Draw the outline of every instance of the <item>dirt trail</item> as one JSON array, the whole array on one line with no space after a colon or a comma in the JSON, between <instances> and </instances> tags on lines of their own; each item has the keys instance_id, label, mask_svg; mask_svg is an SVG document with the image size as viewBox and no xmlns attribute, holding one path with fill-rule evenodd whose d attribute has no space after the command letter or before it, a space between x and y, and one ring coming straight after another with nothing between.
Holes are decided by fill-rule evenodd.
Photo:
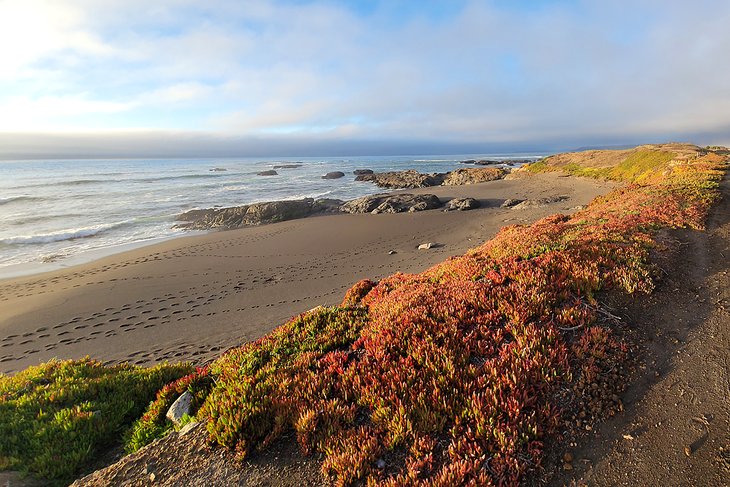
<instances>
[{"instance_id":1,"label":"dirt trail","mask_svg":"<svg viewBox=\"0 0 730 487\"><path fill-rule=\"evenodd\" d=\"M664 274L651 296L635 296L615 311L632 326L642 345L637 349L641 360L624 396L625 413L603 424L591 435L578 442L579 446L571 451L575 458L572 471L564 472L552 480L551 485L631 486L730 486L730 180L727 174L722 184L723 199L711 212L706 232L684 230L665 233L659 238L678 250L658 252L655 257Z\"/></svg>"}]
</instances>

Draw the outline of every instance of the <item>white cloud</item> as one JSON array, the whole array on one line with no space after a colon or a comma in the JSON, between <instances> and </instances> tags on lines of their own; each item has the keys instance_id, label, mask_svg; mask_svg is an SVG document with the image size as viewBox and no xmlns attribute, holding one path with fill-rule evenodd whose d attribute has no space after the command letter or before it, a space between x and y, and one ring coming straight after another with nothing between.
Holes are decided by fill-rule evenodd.
<instances>
[{"instance_id":1,"label":"white cloud","mask_svg":"<svg viewBox=\"0 0 730 487\"><path fill-rule=\"evenodd\" d=\"M7 0L0 7L0 130L56 130L87 126L134 128L172 124L165 128L206 130L237 134L319 134L328 137L427 139L478 141L541 139L611 134L696 132L730 126L730 69L723 60L730 47L730 32L724 25L730 6L718 2L640 1L557 3L534 10L474 0L449 17L439 18L417 15L396 21L383 10L363 17L334 2L218 1L171 0L162 3L139 0Z\"/></svg>"}]
</instances>

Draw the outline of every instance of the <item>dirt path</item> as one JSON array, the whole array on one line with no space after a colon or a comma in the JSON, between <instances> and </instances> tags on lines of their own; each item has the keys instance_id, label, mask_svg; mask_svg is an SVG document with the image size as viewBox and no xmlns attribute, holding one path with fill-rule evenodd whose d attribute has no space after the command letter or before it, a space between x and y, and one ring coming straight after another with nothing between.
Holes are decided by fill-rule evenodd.
<instances>
[{"instance_id":1,"label":"dirt path","mask_svg":"<svg viewBox=\"0 0 730 487\"><path fill-rule=\"evenodd\" d=\"M601 425L594 434L578 442L579 446L571 452L575 458L572 471L563 473L552 480L553 485L630 486L730 486L730 181L727 174L722 186L723 200L711 211L707 232L677 231L662 235L661 240L680 248L673 252L658 252L656 258L664 274L652 296L636 296L616 311L621 317L631 323L643 345L639 347L640 361L636 373L624 395L625 413Z\"/></svg>"}]
</instances>

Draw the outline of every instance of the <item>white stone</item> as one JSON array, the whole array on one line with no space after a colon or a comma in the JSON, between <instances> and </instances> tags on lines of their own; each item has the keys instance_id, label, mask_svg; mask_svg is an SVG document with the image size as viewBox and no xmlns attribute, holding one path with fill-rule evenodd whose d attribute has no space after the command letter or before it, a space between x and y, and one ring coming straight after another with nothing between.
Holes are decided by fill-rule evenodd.
<instances>
[{"instance_id":1,"label":"white stone","mask_svg":"<svg viewBox=\"0 0 730 487\"><path fill-rule=\"evenodd\" d=\"M431 242L427 242L429 243L424 243L419 245L418 248L418 250L427 250L432 248L436 246L436 244Z\"/></svg>"}]
</instances>

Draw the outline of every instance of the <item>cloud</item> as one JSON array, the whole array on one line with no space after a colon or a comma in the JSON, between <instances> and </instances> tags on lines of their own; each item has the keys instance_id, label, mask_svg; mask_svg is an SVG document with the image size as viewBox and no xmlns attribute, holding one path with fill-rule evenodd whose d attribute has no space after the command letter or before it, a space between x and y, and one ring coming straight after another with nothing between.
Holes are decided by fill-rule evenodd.
<instances>
[{"instance_id":1,"label":"cloud","mask_svg":"<svg viewBox=\"0 0 730 487\"><path fill-rule=\"evenodd\" d=\"M229 136L267 137L273 134L328 139L433 141L481 143L675 136L721 133L730 123L730 69L724 61L730 40L724 21L730 14L730 4L699 0L695 2L645 0L608 2L576 1L534 2L470 1L450 2L447 11L440 2L407 3L377 2L364 11L351 8L345 3L318 1L215 1L67 0L60 2L33 0L7 0L0 4L0 50L4 62L0 68L0 131L65 131L100 127L111 130L148 129L207 132Z\"/></svg>"}]
</instances>

